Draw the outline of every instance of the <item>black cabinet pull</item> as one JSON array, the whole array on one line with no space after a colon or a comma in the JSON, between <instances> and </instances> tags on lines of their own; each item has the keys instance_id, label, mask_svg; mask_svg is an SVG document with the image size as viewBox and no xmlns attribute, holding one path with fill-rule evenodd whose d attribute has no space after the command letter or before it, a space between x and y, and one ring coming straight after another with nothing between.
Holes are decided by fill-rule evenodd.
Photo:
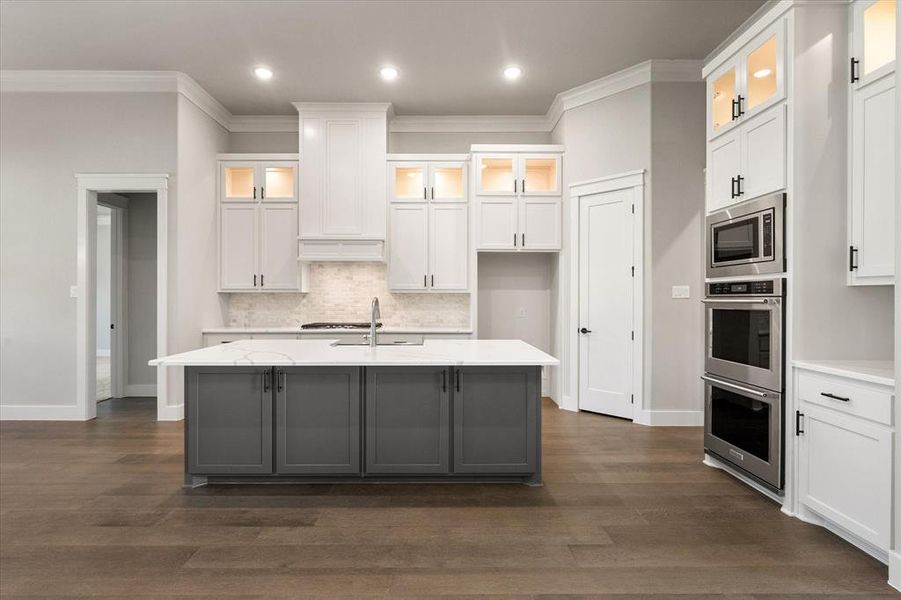
<instances>
[{"instance_id":1,"label":"black cabinet pull","mask_svg":"<svg viewBox=\"0 0 901 600\"><path fill-rule=\"evenodd\" d=\"M434 274L432 274L431 277L431 286L434 287Z\"/></svg>"},{"instance_id":2,"label":"black cabinet pull","mask_svg":"<svg viewBox=\"0 0 901 600\"><path fill-rule=\"evenodd\" d=\"M737 119L739 115L737 113L738 103L739 102L735 99L732 100L731 120L733 120L733 121Z\"/></svg>"},{"instance_id":3,"label":"black cabinet pull","mask_svg":"<svg viewBox=\"0 0 901 600\"><path fill-rule=\"evenodd\" d=\"M857 69L859 65L860 61L852 56L850 59L850 83L857 83L860 79Z\"/></svg>"},{"instance_id":4,"label":"black cabinet pull","mask_svg":"<svg viewBox=\"0 0 901 600\"><path fill-rule=\"evenodd\" d=\"M283 377L285 374L285 372L279 369L276 373L277 387L277 392L282 392L284 388L283 383Z\"/></svg>"},{"instance_id":5,"label":"black cabinet pull","mask_svg":"<svg viewBox=\"0 0 901 600\"><path fill-rule=\"evenodd\" d=\"M263 374L263 392L270 392L270 371L266 370Z\"/></svg>"},{"instance_id":6,"label":"black cabinet pull","mask_svg":"<svg viewBox=\"0 0 901 600\"><path fill-rule=\"evenodd\" d=\"M731 177L731 191L730 189L731 194L730 194L732 199L736 198L737 196L736 188L737 180L734 176L732 179Z\"/></svg>"},{"instance_id":7,"label":"black cabinet pull","mask_svg":"<svg viewBox=\"0 0 901 600\"><path fill-rule=\"evenodd\" d=\"M744 192L742 184L744 180L743 176L739 175L736 180L737 182L737 196L740 196L739 197L744 194Z\"/></svg>"},{"instance_id":8,"label":"black cabinet pull","mask_svg":"<svg viewBox=\"0 0 901 600\"><path fill-rule=\"evenodd\" d=\"M262 273L260 276L260 287L263 287L264 285L264 276Z\"/></svg>"},{"instance_id":9,"label":"black cabinet pull","mask_svg":"<svg viewBox=\"0 0 901 600\"><path fill-rule=\"evenodd\" d=\"M254 280L253 286L256 287L257 285L257 276L255 273L253 276L253 282Z\"/></svg>"},{"instance_id":10,"label":"black cabinet pull","mask_svg":"<svg viewBox=\"0 0 901 600\"><path fill-rule=\"evenodd\" d=\"M423 190L423 196L424 200L427 200L428 198L427 187L424 187Z\"/></svg>"},{"instance_id":11,"label":"black cabinet pull","mask_svg":"<svg viewBox=\"0 0 901 600\"><path fill-rule=\"evenodd\" d=\"M517 235L515 232L513 236L514 243L514 247L518 246L517 245Z\"/></svg>"},{"instance_id":12,"label":"black cabinet pull","mask_svg":"<svg viewBox=\"0 0 901 600\"><path fill-rule=\"evenodd\" d=\"M424 274L424 287L428 287L427 282L427 275Z\"/></svg>"},{"instance_id":13,"label":"black cabinet pull","mask_svg":"<svg viewBox=\"0 0 901 600\"><path fill-rule=\"evenodd\" d=\"M738 94L737 100L738 112L738 116L740 117L744 115L745 111L743 107L743 101L746 99L742 96Z\"/></svg>"},{"instance_id":14,"label":"black cabinet pull","mask_svg":"<svg viewBox=\"0 0 901 600\"><path fill-rule=\"evenodd\" d=\"M526 180L524 179L522 179L521 189L522 193L525 193L526 191Z\"/></svg>"},{"instance_id":15,"label":"black cabinet pull","mask_svg":"<svg viewBox=\"0 0 901 600\"><path fill-rule=\"evenodd\" d=\"M256 191L256 187L254 185L253 190L253 199L256 199L257 195Z\"/></svg>"},{"instance_id":16,"label":"black cabinet pull","mask_svg":"<svg viewBox=\"0 0 901 600\"><path fill-rule=\"evenodd\" d=\"M806 432L801 428L801 422L804 415L800 411L796 411L795 434L797 437Z\"/></svg>"},{"instance_id":17,"label":"black cabinet pull","mask_svg":"<svg viewBox=\"0 0 901 600\"><path fill-rule=\"evenodd\" d=\"M853 272L858 269L858 265L857 260L858 249L853 246L849 246L849 271Z\"/></svg>"},{"instance_id":18,"label":"black cabinet pull","mask_svg":"<svg viewBox=\"0 0 901 600\"><path fill-rule=\"evenodd\" d=\"M442 390L443 392L447 392L447 372L445 368L443 371L442 369Z\"/></svg>"},{"instance_id":19,"label":"black cabinet pull","mask_svg":"<svg viewBox=\"0 0 901 600\"><path fill-rule=\"evenodd\" d=\"M844 402L849 402L851 401L850 397L843 397L830 393L825 392L821 392L821 394L820 395L825 397Z\"/></svg>"},{"instance_id":20,"label":"black cabinet pull","mask_svg":"<svg viewBox=\"0 0 901 600\"><path fill-rule=\"evenodd\" d=\"M523 232L521 235L521 246L524 247L525 245L525 235Z\"/></svg>"},{"instance_id":21,"label":"black cabinet pull","mask_svg":"<svg viewBox=\"0 0 901 600\"><path fill-rule=\"evenodd\" d=\"M261 186L260 190L261 192L261 199L265 199L265 194L264 187Z\"/></svg>"},{"instance_id":22,"label":"black cabinet pull","mask_svg":"<svg viewBox=\"0 0 901 600\"><path fill-rule=\"evenodd\" d=\"M514 193L518 193L518 183L516 179L514 179Z\"/></svg>"},{"instance_id":23,"label":"black cabinet pull","mask_svg":"<svg viewBox=\"0 0 901 600\"><path fill-rule=\"evenodd\" d=\"M460 370L456 368L455 373L455 391L459 392L460 390Z\"/></svg>"},{"instance_id":24,"label":"black cabinet pull","mask_svg":"<svg viewBox=\"0 0 901 600\"><path fill-rule=\"evenodd\" d=\"M431 190L431 199L434 200L435 198L434 188L432 185Z\"/></svg>"}]
</instances>

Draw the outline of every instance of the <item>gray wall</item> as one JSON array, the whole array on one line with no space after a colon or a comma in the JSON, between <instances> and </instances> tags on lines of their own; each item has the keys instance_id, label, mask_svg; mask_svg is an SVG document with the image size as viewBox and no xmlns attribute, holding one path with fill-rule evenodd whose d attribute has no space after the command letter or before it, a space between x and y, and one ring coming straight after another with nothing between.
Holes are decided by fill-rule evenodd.
<instances>
[{"instance_id":1,"label":"gray wall","mask_svg":"<svg viewBox=\"0 0 901 600\"><path fill-rule=\"evenodd\" d=\"M172 93L5 93L0 96L0 235L4 248L0 256L0 307L0 402L4 405L75 405L75 300L69 296L69 286L76 283L76 173L146 172L151 173L173 173L176 168L176 95ZM53 367L53 377L47 377L47 366Z\"/></svg>"},{"instance_id":2,"label":"gray wall","mask_svg":"<svg viewBox=\"0 0 901 600\"><path fill-rule=\"evenodd\" d=\"M653 83L651 93L651 173L652 193L650 197L650 271L650 294L646 296L646 313L649 317L649 329L645 336L646 343L650 345L651 388L644 404L651 410L703 410L701 375L703 368L703 310L699 301L703 294L703 225L705 210L704 180L705 150L705 85L699 83ZM672 285L690 285L691 299L671 299Z\"/></svg>"},{"instance_id":3,"label":"gray wall","mask_svg":"<svg viewBox=\"0 0 901 600\"><path fill-rule=\"evenodd\" d=\"M471 144L495 144L516 143L543 144L550 143L550 135L546 132L500 133L484 133L472 132L450 133L417 133L395 132L388 135L388 152L393 153L469 153Z\"/></svg>"},{"instance_id":4,"label":"gray wall","mask_svg":"<svg viewBox=\"0 0 901 600\"><path fill-rule=\"evenodd\" d=\"M156 330L157 226L157 200L155 194L129 194L126 241L127 255L127 312L128 360L126 385L156 385L156 368L148 366L147 362L156 356Z\"/></svg>"},{"instance_id":5,"label":"gray wall","mask_svg":"<svg viewBox=\"0 0 901 600\"><path fill-rule=\"evenodd\" d=\"M847 287L847 157L845 152L847 137L848 86L844 84L847 74L847 44L845 7L837 6L831 10L801 11L796 19L795 34L796 55L794 109L795 128L794 171L794 198L787 198L793 212L793 245L788 258L793 275L793 359L887 359L893 357L893 286Z\"/></svg>"},{"instance_id":6,"label":"gray wall","mask_svg":"<svg viewBox=\"0 0 901 600\"><path fill-rule=\"evenodd\" d=\"M227 149L222 152L239 153L298 153L299 138L298 133L294 132L228 132Z\"/></svg>"}]
</instances>

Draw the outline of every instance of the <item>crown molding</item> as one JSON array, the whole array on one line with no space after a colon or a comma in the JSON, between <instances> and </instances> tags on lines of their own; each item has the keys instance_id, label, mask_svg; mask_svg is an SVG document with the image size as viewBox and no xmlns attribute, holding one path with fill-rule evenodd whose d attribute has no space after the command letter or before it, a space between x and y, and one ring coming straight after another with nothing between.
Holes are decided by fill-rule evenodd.
<instances>
[{"instance_id":1,"label":"crown molding","mask_svg":"<svg viewBox=\"0 0 901 600\"><path fill-rule=\"evenodd\" d=\"M393 114L393 106L391 103L375 102L293 102L292 105L296 108L298 112L371 112L388 113Z\"/></svg>"},{"instance_id":2,"label":"crown molding","mask_svg":"<svg viewBox=\"0 0 901 600\"><path fill-rule=\"evenodd\" d=\"M225 130L230 130L232 115L229 110L203 88L193 79L186 74L178 72L176 73L177 87L177 91L183 96L220 124Z\"/></svg>"},{"instance_id":3,"label":"crown molding","mask_svg":"<svg viewBox=\"0 0 901 600\"><path fill-rule=\"evenodd\" d=\"M233 115L230 121L229 130L232 132L298 132L299 127L297 115L278 115L274 116L266 115Z\"/></svg>"},{"instance_id":4,"label":"crown molding","mask_svg":"<svg viewBox=\"0 0 901 600\"><path fill-rule=\"evenodd\" d=\"M389 131L394 132L415 132L419 133L430 132L452 133L457 132L542 132L549 131L545 115L499 115L447 116L406 116L402 115L394 118L389 125Z\"/></svg>"}]
</instances>

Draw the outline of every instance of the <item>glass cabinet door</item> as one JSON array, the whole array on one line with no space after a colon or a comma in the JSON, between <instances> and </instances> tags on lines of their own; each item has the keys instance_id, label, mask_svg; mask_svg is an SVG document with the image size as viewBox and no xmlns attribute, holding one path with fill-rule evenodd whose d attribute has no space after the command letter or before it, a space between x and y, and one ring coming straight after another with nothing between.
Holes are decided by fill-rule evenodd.
<instances>
[{"instance_id":1,"label":"glass cabinet door","mask_svg":"<svg viewBox=\"0 0 901 600\"><path fill-rule=\"evenodd\" d=\"M296 199L296 168L292 165L263 165L263 180L260 193L261 199L268 200L275 200L288 201Z\"/></svg>"},{"instance_id":2,"label":"glass cabinet door","mask_svg":"<svg viewBox=\"0 0 901 600\"><path fill-rule=\"evenodd\" d=\"M429 196L431 200L440 201L465 201L467 195L466 186L466 168L464 163L433 163L430 167L430 185Z\"/></svg>"},{"instance_id":3,"label":"glass cabinet door","mask_svg":"<svg viewBox=\"0 0 901 600\"><path fill-rule=\"evenodd\" d=\"M256 181L256 166L251 164L244 164L242 165L226 165L222 167L223 187L223 198L226 200L253 200L257 198Z\"/></svg>"},{"instance_id":4,"label":"glass cabinet door","mask_svg":"<svg viewBox=\"0 0 901 600\"><path fill-rule=\"evenodd\" d=\"M777 95L778 91L778 81L780 77L778 59L778 36L774 33L762 43L748 53L745 60L747 96L746 105L741 107L744 111L749 112L760 106Z\"/></svg>"},{"instance_id":5,"label":"glass cabinet door","mask_svg":"<svg viewBox=\"0 0 901 600\"><path fill-rule=\"evenodd\" d=\"M518 189L518 184L516 180L515 163L515 156L479 156L477 167L478 189L481 195L514 195Z\"/></svg>"},{"instance_id":6,"label":"glass cabinet door","mask_svg":"<svg viewBox=\"0 0 901 600\"><path fill-rule=\"evenodd\" d=\"M855 15L855 59L860 62L853 67L858 71L854 73L862 82L876 78L891 70L895 60L897 0L860 0L854 5Z\"/></svg>"},{"instance_id":7,"label":"glass cabinet door","mask_svg":"<svg viewBox=\"0 0 901 600\"><path fill-rule=\"evenodd\" d=\"M711 106L710 115L712 120L711 125L711 133L716 133L733 121L733 102L737 97L737 68L733 66L713 80L709 90Z\"/></svg>"},{"instance_id":8,"label":"glass cabinet door","mask_svg":"<svg viewBox=\"0 0 901 600\"><path fill-rule=\"evenodd\" d=\"M390 176L391 200L396 201L424 201L428 199L427 184L427 167L425 163L396 163L392 165Z\"/></svg>"},{"instance_id":9,"label":"glass cabinet door","mask_svg":"<svg viewBox=\"0 0 901 600\"><path fill-rule=\"evenodd\" d=\"M559 157L555 155L549 156L521 156L520 181L519 191L525 195L560 195Z\"/></svg>"}]
</instances>

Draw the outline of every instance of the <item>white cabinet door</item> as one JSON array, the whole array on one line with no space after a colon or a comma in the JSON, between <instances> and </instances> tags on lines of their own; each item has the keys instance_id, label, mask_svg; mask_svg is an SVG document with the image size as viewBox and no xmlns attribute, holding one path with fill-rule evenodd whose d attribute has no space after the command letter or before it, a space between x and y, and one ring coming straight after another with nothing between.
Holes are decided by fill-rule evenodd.
<instances>
[{"instance_id":1,"label":"white cabinet door","mask_svg":"<svg viewBox=\"0 0 901 600\"><path fill-rule=\"evenodd\" d=\"M892 433L889 429L827 409L802 403L803 432L799 437L800 501L812 510L856 535L884 550L889 549L891 536L892 462Z\"/></svg>"},{"instance_id":2,"label":"white cabinet door","mask_svg":"<svg viewBox=\"0 0 901 600\"><path fill-rule=\"evenodd\" d=\"M740 120L745 121L785 98L784 85L784 57L786 20L779 19L749 43L740 58Z\"/></svg>"},{"instance_id":3,"label":"white cabinet door","mask_svg":"<svg viewBox=\"0 0 901 600\"><path fill-rule=\"evenodd\" d=\"M428 205L424 203L399 203L390 205L389 260L388 274L389 288L393 290L428 290L428 254L429 250L428 235Z\"/></svg>"},{"instance_id":4,"label":"white cabinet door","mask_svg":"<svg viewBox=\"0 0 901 600\"><path fill-rule=\"evenodd\" d=\"M262 203L260 207L260 288L264 290L298 290L297 235L297 205L292 203Z\"/></svg>"},{"instance_id":5,"label":"white cabinet door","mask_svg":"<svg viewBox=\"0 0 901 600\"><path fill-rule=\"evenodd\" d=\"M895 75L890 75L863 88L852 92L851 193L851 247L857 250L852 255L850 282L854 284L893 284L895 267L894 228L895 168L896 164L895 145Z\"/></svg>"},{"instance_id":6,"label":"white cabinet door","mask_svg":"<svg viewBox=\"0 0 901 600\"><path fill-rule=\"evenodd\" d=\"M259 175L258 162L236 162L230 161L220 163L220 199L228 201L245 201L252 202L258 200Z\"/></svg>"},{"instance_id":7,"label":"white cabinet door","mask_svg":"<svg viewBox=\"0 0 901 600\"><path fill-rule=\"evenodd\" d=\"M561 198L539 198L525 197L520 199L520 239L519 248L525 250L559 250L561 246Z\"/></svg>"},{"instance_id":8,"label":"white cabinet door","mask_svg":"<svg viewBox=\"0 0 901 600\"><path fill-rule=\"evenodd\" d=\"M856 88L860 89L878 80L885 75L893 72L895 68L897 25L897 0L855 0L852 5L852 44L851 84Z\"/></svg>"},{"instance_id":9,"label":"white cabinet door","mask_svg":"<svg viewBox=\"0 0 901 600\"><path fill-rule=\"evenodd\" d=\"M279 162L265 162L258 165L258 173L260 193L260 199L264 202L296 202L298 197L297 188L297 162L277 161Z\"/></svg>"},{"instance_id":10,"label":"white cabinet door","mask_svg":"<svg viewBox=\"0 0 901 600\"><path fill-rule=\"evenodd\" d=\"M497 249L514 250L518 248L517 211L518 199L514 197L502 198L486 198L480 198L478 206L478 250L493 250Z\"/></svg>"},{"instance_id":11,"label":"white cabinet door","mask_svg":"<svg viewBox=\"0 0 901 600\"><path fill-rule=\"evenodd\" d=\"M786 141L785 136L785 105L780 105L758 115L742 124L740 130L743 164L741 171L742 180L739 186L739 201L744 201L785 188Z\"/></svg>"},{"instance_id":12,"label":"white cabinet door","mask_svg":"<svg viewBox=\"0 0 901 600\"><path fill-rule=\"evenodd\" d=\"M324 157L327 165L323 173L322 214L322 233L326 235L361 235L363 227L363 168L361 163L363 151L363 122L358 119L336 120L325 120L324 127Z\"/></svg>"},{"instance_id":13,"label":"white cabinet door","mask_svg":"<svg viewBox=\"0 0 901 600\"><path fill-rule=\"evenodd\" d=\"M707 144L708 151L707 164L707 212L713 212L736 202L736 178L741 174L741 142L738 130L734 129L723 134Z\"/></svg>"},{"instance_id":14,"label":"white cabinet door","mask_svg":"<svg viewBox=\"0 0 901 600\"><path fill-rule=\"evenodd\" d=\"M476 193L481 196L513 196L519 191L518 170L518 156L514 154L481 154L476 156L474 167L476 171Z\"/></svg>"},{"instance_id":15,"label":"white cabinet door","mask_svg":"<svg viewBox=\"0 0 901 600\"><path fill-rule=\"evenodd\" d=\"M258 268L258 250L257 223L258 205L253 203L220 203L220 289L225 290L256 290Z\"/></svg>"},{"instance_id":16,"label":"white cabinet door","mask_svg":"<svg viewBox=\"0 0 901 600\"><path fill-rule=\"evenodd\" d=\"M429 206L429 253L430 261L429 284L431 289L444 290L464 291L468 289L467 263L468 259L468 207L461 203L434 203Z\"/></svg>"},{"instance_id":17,"label":"white cabinet door","mask_svg":"<svg viewBox=\"0 0 901 600\"><path fill-rule=\"evenodd\" d=\"M432 201L447 202L466 202L468 195L467 163L462 162L432 162L429 166L429 197Z\"/></svg>"},{"instance_id":18,"label":"white cabinet door","mask_svg":"<svg viewBox=\"0 0 901 600\"><path fill-rule=\"evenodd\" d=\"M428 164L423 162L394 162L389 164L389 198L391 202L425 202L428 197Z\"/></svg>"},{"instance_id":19,"label":"white cabinet door","mask_svg":"<svg viewBox=\"0 0 901 600\"><path fill-rule=\"evenodd\" d=\"M520 182L518 188L520 194L524 196L561 196L561 171L560 167L561 159L560 154L525 154L519 156L518 170Z\"/></svg>"}]
</instances>

